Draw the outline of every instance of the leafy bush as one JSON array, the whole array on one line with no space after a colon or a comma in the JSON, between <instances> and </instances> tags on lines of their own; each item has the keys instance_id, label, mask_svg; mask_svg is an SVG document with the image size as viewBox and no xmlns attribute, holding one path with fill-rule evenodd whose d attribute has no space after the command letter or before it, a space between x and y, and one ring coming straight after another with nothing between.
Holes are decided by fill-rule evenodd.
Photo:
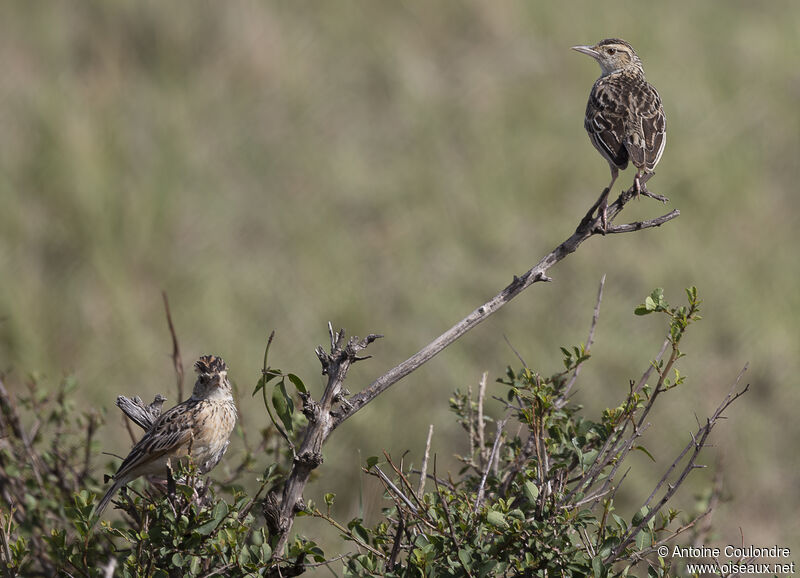
<instances>
[{"instance_id":1,"label":"leafy bush","mask_svg":"<svg viewBox=\"0 0 800 578\"><path fill-rule=\"evenodd\" d=\"M680 340L698 316L700 301L691 287L686 306L670 307L659 289L635 310L637 314L661 313L669 320L665 346L639 379L631 382L625 399L593 420L568 398L583 365L590 359L594 322L586 344L562 349L564 369L546 376L529 367L510 369L499 381L506 388L502 417L495 421L485 414L485 377L478 394L456 391L450 407L467 435L470 450L456 479L439 476L434 455L432 473L428 473L428 451L420 470L406 470L389 456L368 459L364 471L383 481L389 503L380 522L370 528L358 517L343 525L331 517L334 494L326 494L324 511L311 501L300 504L298 513L332 523L355 551L344 554L345 575L406 576L605 576L626 575L638 564L646 564L650 576L669 576L670 562L655 555L657 547L681 535L701 532L697 523L710 509L687 515L669 508L669 500L696 465L709 433L726 408L747 389L728 395L694 435L632 518L624 519L616 509L615 496L627 473L626 459L634 449L651 455L639 442L656 399L685 382L676 365L682 356ZM263 374L253 394L261 393L274 424L262 432L261 450L278 429L284 442L273 454L274 462L258 477L259 489L250 497L238 483L254 474L254 451L248 451L231 479L213 484L188 465L172 473L165 486L157 484L140 493L130 489L116 500L126 517L120 522L92 527L94 505L103 488L92 473L91 458L98 453L96 434L103 421L94 410L78 411L70 399L76 383L68 377L50 394L33 378L23 394L11 396L0 379L0 489L4 501L0 516L0 554L6 575L139 576L293 576L326 561L325 553L309 538L297 536L280 549L280 490L296 457L305 419L286 390L287 380L299 391L304 411L311 407L301 378L269 367L265 356ZM266 389L275 380L271 397Z\"/></svg>"}]
</instances>

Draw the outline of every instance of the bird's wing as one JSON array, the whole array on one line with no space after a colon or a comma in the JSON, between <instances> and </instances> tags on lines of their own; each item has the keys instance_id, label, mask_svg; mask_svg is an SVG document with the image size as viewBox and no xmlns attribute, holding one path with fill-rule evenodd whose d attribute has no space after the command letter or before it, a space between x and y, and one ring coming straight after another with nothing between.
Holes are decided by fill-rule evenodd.
<instances>
[{"instance_id":1,"label":"bird's wing","mask_svg":"<svg viewBox=\"0 0 800 578\"><path fill-rule=\"evenodd\" d=\"M628 153L623 141L625 134L625 121L628 113L620 100L620 94L617 86L603 77L596 82L590 94L585 117L585 128L594 146L604 157L608 162L621 169L627 167Z\"/></svg>"},{"instance_id":2,"label":"bird's wing","mask_svg":"<svg viewBox=\"0 0 800 578\"><path fill-rule=\"evenodd\" d=\"M646 82L631 86L629 114L626 124L626 131L624 143L632 163L637 167L652 171L660 160L666 141L666 122L661 100L656 89Z\"/></svg>"},{"instance_id":3,"label":"bird's wing","mask_svg":"<svg viewBox=\"0 0 800 578\"><path fill-rule=\"evenodd\" d=\"M121 479L138 468L167 454L173 454L182 447L190 444L192 437L192 421L189 417L193 404L189 400L174 407L162 414L142 438L136 443L120 466L113 478Z\"/></svg>"}]
</instances>

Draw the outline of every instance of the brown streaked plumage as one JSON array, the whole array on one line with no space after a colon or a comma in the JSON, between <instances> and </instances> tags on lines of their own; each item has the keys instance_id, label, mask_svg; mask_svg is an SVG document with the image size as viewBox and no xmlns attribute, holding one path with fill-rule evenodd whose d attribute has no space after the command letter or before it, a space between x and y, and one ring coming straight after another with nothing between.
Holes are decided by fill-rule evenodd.
<instances>
[{"instance_id":1,"label":"brown streaked plumage","mask_svg":"<svg viewBox=\"0 0 800 578\"><path fill-rule=\"evenodd\" d=\"M637 193L645 191L644 174L652 174L662 155L666 141L666 122L661 100L655 88L646 81L641 61L629 43L621 39L613 38L604 40L593 46L573 46L574 50L592 56L601 67L601 75L592 87L587 105L584 125L592 143L609 164L612 176L610 184L604 193L600 208L605 228L606 198L618 175L619 170L625 170L629 161L638 169L634 178L634 187Z\"/></svg>"},{"instance_id":2,"label":"brown streaked plumage","mask_svg":"<svg viewBox=\"0 0 800 578\"><path fill-rule=\"evenodd\" d=\"M221 358L211 355L200 357L194 366L198 376L191 397L160 415L143 437L135 444L112 478L114 482L95 509L96 519L100 516L118 490L131 481L143 475L167 476L169 463L175 467L177 461L189 457L197 466L200 473L206 473L215 467L225 453L237 416L237 412L227 376L227 366Z\"/></svg>"}]
</instances>

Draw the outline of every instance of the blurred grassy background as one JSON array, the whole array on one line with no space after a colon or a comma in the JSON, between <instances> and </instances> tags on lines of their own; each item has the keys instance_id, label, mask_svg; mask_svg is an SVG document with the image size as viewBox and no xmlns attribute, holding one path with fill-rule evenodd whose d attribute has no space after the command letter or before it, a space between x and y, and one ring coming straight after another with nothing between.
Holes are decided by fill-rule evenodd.
<instances>
[{"instance_id":1,"label":"blurred grassy background","mask_svg":"<svg viewBox=\"0 0 800 578\"><path fill-rule=\"evenodd\" d=\"M578 399L594 411L617 402L657 350L664 332L659 319L633 317L632 310L654 286L663 286L672 303L683 300L683 288L695 283L705 301L704 319L686 339L688 387L665 400L645 441L660 463L641 458L623 497L631 505L641 502L701 417L714 409L746 361L753 389L716 431L705 464L721 458L728 500L715 515L719 542L744 544L800 546L798 451L800 263L794 250L800 208L798 197L800 4L787 0L756 4L744 1L579 3L399 2L250 2L185 4L132 1L107 3L4 3L0 8L0 358L3 370L43 372L52 381L70 370L79 377L85 401L110 412L103 434L108 451L126 453L128 441L112 403L118 393L174 396L169 340L160 293L167 290L186 363L211 351L226 358L243 397L243 425L255 434L266 416L248 396L258 376L266 334L277 331L271 362L301 375L318 392L322 380L312 347L327 342L326 321L360 335L376 331L387 336L370 349L375 358L354 367L347 385L353 392L417 350L523 272L570 233L607 181L609 168L591 146L582 126L585 101L599 67L568 47L619 35L634 44L665 104L670 140L650 189L668 196L683 216L659 230L592 240L552 271L554 283L536 286L362 412L333 436L311 498L331 489L340 494L338 517L358 513L359 462L385 448L418 461L428 423L435 423L440 472L465 445L446 410L451 390L476 384L483 370L496 378L515 357L502 338L505 334L530 365L548 374L560 366L558 346L584 341L600 276L608 277L593 359L582 375ZM624 211L627 221L666 212L659 204L645 198ZM367 490L367 516L380 505L375 491ZM693 508L693 490L680 492L680 506Z\"/></svg>"}]
</instances>

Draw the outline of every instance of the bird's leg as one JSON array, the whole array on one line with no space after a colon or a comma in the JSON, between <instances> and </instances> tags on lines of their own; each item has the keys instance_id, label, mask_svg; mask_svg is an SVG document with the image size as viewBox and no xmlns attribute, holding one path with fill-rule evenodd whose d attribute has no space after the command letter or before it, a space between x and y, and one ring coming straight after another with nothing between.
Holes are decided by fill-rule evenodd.
<instances>
[{"instance_id":1,"label":"bird's leg","mask_svg":"<svg viewBox=\"0 0 800 578\"><path fill-rule=\"evenodd\" d=\"M642 169L638 169L634 178L634 186L635 194L638 201L640 194L644 191L646 191L646 187L645 182L647 182L641 179L643 174Z\"/></svg>"},{"instance_id":2,"label":"bird's leg","mask_svg":"<svg viewBox=\"0 0 800 578\"><path fill-rule=\"evenodd\" d=\"M618 176L619 172L615 166L611 166L611 171L612 177L608 187L604 190L598 203L598 213L600 217L602 230L607 231L607 200L611 190Z\"/></svg>"}]
</instances>

